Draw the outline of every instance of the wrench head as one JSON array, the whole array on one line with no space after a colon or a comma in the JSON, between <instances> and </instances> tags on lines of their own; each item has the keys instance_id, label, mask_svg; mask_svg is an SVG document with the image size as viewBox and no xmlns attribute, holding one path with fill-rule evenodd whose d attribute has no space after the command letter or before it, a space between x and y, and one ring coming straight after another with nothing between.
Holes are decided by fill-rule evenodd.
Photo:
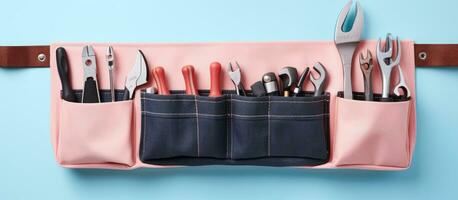
<instances>
[{"instance_id":1,"label":"wrench head","mask_svg":"<svg viewBox=\"0 0 458 200\"><path fill-rule=\"evenodd\" d=\"M310 80L315 87L319 87L318 86L323 84L326 78L326 71L323 65L319 62L317 62L313 67L314 71L318 73L320 77L316 78L311 74L310 75Z\"/></svg>"},{"instance_id":2,"label":"wrench head","mask_svg":"<svg viewBox=\"0 0 458 200\"><path fill-rule=\"evenodd\" d=\"M380 37L377 42L376 48L376 52L377 60L381 68L392 68L400 63L401 53L401 45L400 41L398 37L396 37L396 41L395 39L397 49L396 50L396 56L394 60L393 57L393 46L391 43L392 41L389 34L386 42L388 42L391 44L385 44L384 50L382 50L381 38L380 40ZM385 60L389 60L389 63L385 62Z\"/></svg>"},{"instance_id":3,"label":"wrench head","mask_svg":"<svg viewBox=\"0 0 458 200\"><path fill-rule=\"evenodd\" d=\"M351 30L347 32L344 32L343 29L344 23L348 16L348 14L352 5L353 1L351 0L344 6L344 7L341 11L338 17L335 30L335 44L355 43L360 41L361 35L363 28L364 19L363 10L359 2L357 0L356 5L356 14Z\"/></svg>"},{"instance_id":4,"label":"wrench head","mask_svg":"<svg viewBox=\"0 0 458 200\"><path fill-rule=\"evenodd\" d=\"M289 88L296 84L297 80L297 69L293 67L288 67L290 66L282 68L279 72L279 77L282 81L284 89L285 88Z\"/></svg>"},{"instance_id":5,"label":"wrench head","mask_svg":"<svg viewBox=\"0 0 458 200\"><path fill-rule=\"evenodd\" d=\"M372 63L372 55L369 49L367 49L367 52L365 57L363 53L360 53L360 55L359 59L360 65L370 65L368 64Z\"/></svg>"}]
</instances>

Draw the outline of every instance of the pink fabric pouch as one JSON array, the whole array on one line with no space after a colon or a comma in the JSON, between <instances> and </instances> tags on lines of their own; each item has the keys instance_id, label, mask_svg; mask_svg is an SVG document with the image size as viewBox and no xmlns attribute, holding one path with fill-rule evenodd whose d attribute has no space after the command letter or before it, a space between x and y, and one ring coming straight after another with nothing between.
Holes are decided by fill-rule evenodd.
<instances>
[{"instance_id":1,"label":"pink fabric pouch","mask_svg":"<svg viewBox=\"0 0 458 200\"><path fill-rule=\"evenodd\" d=\"M327 91L330 95L329 104L329 133L330 155L329 162L316 166L303 166L307 168L348 168L378 170L401 170L410 167L415 141L416 124L415 107L415 74L413 41L402 41L402 55L401 64L407 84L413 94L409 101L389 102L369 102L344 99L337 96L338 92L342 90L342 64L336 48L332 41L316 42L217 43L171 44L109 44L99 43L91 44L94 48L97 58L97 77L102 97L109 88L108 73L104 60L105 52L108 45L113 46L116 56L115 89L123 89L125 77L133 65L137 48L141 49L147 59L150 70L157 65L165 68L170 90L185 90L181 74L181 67L190 63L196 68L198 89L209 89L209 66L211 62L218 61L223 64L222 86L224 90L234 90L233 85L226 73L228 62L236 60L241 64L244 82L246 89L266 72L278 72L283 66L295 66L299 71L320 61L327 69ZM72 89L80 91L82 87L83 74L81 52L86 43L55 43L51 47L51 139L58 163L64 167L79 168L133 169L143 167L154 168L174 166L142 163L139 156L142 126L141 93L138 89L132 101L109 102L93 104L70 103L62 100L60 95L61 87L56 65L55 50L59 47L64 47L68 55ZM355 56L352 73L353 91L363 91L363 80L359 65ZM381 79L378 67L375 63L373 75L374 93L381 93ZM354 56L369 49L374 53L376 41L362 41ZM307 81L303 90L313 91L313 86ZM392 85L397 82L397 70L393 70ZM152 86L148 84L140 89Z\"/></svg>"}]
</instances>

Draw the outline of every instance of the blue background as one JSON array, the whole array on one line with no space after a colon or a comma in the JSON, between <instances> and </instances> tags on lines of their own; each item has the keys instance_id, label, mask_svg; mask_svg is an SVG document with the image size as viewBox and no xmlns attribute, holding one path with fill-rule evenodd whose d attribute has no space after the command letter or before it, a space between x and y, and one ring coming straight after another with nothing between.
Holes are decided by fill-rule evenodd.
<instances>
[{"instance_id":1,"label":"blue background","mask_svg":"<svg viewBox=\"0 0 458 200\"><path fill-rule=\"evenodd\" d=\"M49 133L50 77L48 69L0 69L0 103L0 199L204 199L359 199L363 198L382 199L458 199L458 161L457 157L458 147L458 68L416 69L417 93L418 140L413 165L409 170L401 172L382 172L347 170L307 170L284 168L242 167L195 167L180 169L143 169L132 171L90 170L70 170L59 167L54 160ZM76 1L24 0L2 1L0 16L2 27L0 33L0 45L17 45L48 44L55 41L136 42L253 41L301 40L333 40L336 17L346 1L307 1L293 0L271 1L250 1L242 0L220 1L208 0L196 1L127 1L123 2L84 0ZM388 32L422 43L458 43L457 11L458 1L400 1L392 0L376 1L362 0L366 18L364 38L373 39L383 36Z\"/></svg>"}]
</instances>

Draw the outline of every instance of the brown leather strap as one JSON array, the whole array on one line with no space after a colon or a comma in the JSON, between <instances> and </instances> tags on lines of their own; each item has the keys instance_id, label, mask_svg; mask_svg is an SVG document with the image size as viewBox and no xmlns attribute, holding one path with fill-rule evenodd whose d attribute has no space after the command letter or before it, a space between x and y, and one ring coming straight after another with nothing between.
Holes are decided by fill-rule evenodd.
<instances>
[{"instance_id":1,"label":"brown leather strap","mask_svg":"<svg viewBox=\"0 0 458 200\"><path fill-rule=\"evenodd\" d=\"M49 61L50 57L49 53L50 47L48 46L0 46L0 67L10 68L14 68L21 67L21 68L28 67L49 67Z\"/></svg>"},{"instance_id":2,"label":"brown leather strap","mask_svg":"<svg viewBox=\"0 0 458 200\"><path fill-rule=\"evenodd\" d=\"M0 67L12 68L42 67L49 67L49 61L50 57L49 52L50 46L0 46ZM454 66L458 66L458 44L415 44L415 62L417 67L431 67Z\"/></svg>"},{"instance_id":3,"label":"brown leather strap","mask_svg":"<svg viewBox=\"0 0 458 200\"><path fill-rule=\"evenodd\" d=\"M458 66L458 44L415 44L415 63L417 67L432 67L453 66Z\"/></svg>"}]
</instances>

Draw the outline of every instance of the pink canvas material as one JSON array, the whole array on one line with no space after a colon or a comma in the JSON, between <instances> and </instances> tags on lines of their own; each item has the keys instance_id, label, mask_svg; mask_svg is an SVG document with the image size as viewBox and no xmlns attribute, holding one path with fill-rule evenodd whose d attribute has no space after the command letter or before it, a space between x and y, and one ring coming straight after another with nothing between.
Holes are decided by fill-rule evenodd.
<instances>
[{"instance_id":1,"label":"pink canvas material","mask_svg":"<svg viewBox=\"0 0 458 200\"><path fill-rule=\"evenodd\" d=\"M62 110L59 120L60 133L66 133L59 135L57 152L60 159L60 163L64 165L69 164L87 164L98 163L102 164L107 163L128 167L133 165L132 135L131 132L132 123L131 123L133 107L132 101L125 101L112 103L94 104L85 104L68 102L61 100Z\"/></svg>"},{"instance_id":2,"label":"pink canvas material","mask_svg":"<svg viewBox=\"0 0 458 200\"><path fill-rule=\"evenodd\" d=\"M295 66L301 71L319 61L326 67L328 80L326 90L331 93L330 108L330 129L331 157L330 162L313 168L350 168L380 170L398 170L407 168L410 164L415 142L416 125L415 106L415 74L413 41L402 41L402 54L401 65L408 85L412 93L411 102L397 103L377 103L357 102L336 98L337 92L342 90L342 66L339 55L333 41L268 42L196 43L124 43L120 44L92 43L58 43L51 45L51 138L58 162L65 167L88 168L132 169L142 167L165 167L156 165L148 165L140 162L138 156L141 126L140 93L136 93L135 98L132 102L131 130L112 135L120 139L131 133L130 147L124 143L109 156L107 151L101 149L99 160L90 160L94 163L77 163L68 161L78 156L70 151L70 155L62 155L59 146L64 145L59 138L75 133L64 131L70 122L62 123L62 116L69 107L60 98L61 88L55 61L55 49L61 46L66 48L70 64L71 82L73 89L81 89L83 73L81 55L82 47L89 44L93 45L97 58L97 75L100 89L109 89L108 73L104 60L106 46L112 45L116 54L117 67L114 72L116 78L115 86L118 90L123 88L125 77L135 61L136 49L142 49L150 67L164 66L169 86L173 90L185 90L180 67L189 64L195 65L199 89L208 89L210 85L209 76L209 64L214 61L221 62L225 70L230 61L237 61L241 64L245 88L259 80L263 73L270 71L277 72L284 66ZM375 56L375 41L362 41L356 51L352 71L353 91L363 91L363 80L357 57L358 53L369 48ZM118 164L129 163L128 159L112 163L103 162L103 160L122 151L133 151L132 166ZM381 93L381 79L378 67L375 63L373 75L374 92ZM222 77L223 89L232 90L233 86L224 70ZM127 108L122 107L123 111L112 111L108 107L114 106L108 103L105 110L96 110L100 117L108 115L101 112L119 112L128 113ZM96 130L109 132L117 129L117 125L106 126L105 121ZM82 141L95 140L91 134L80 132ZM388 144L394 135L397 139L395 150ZM102 147L106 145L104 141L92 141L92 145ZM375 131L386 125L394 126L391 130ZM397 80L397 70L393 70L392 86ZM306 82L304 89L311 91L313 87L310 82ZM400 121L384 121L379 120L390 117ZM81 154L90 153L88 149L79 149ZM365 149L373 153L374 157L364 154ZM395 158L388 158L387 154L396 153ZM129 124L122 121L121 126ZM81 117L87 116L80 111ZM81 106L90 109L86 104ZM401 144L405 144L403 150ZM124 120L112 119L118 121Z\"/></svg>"}]
</instances>

